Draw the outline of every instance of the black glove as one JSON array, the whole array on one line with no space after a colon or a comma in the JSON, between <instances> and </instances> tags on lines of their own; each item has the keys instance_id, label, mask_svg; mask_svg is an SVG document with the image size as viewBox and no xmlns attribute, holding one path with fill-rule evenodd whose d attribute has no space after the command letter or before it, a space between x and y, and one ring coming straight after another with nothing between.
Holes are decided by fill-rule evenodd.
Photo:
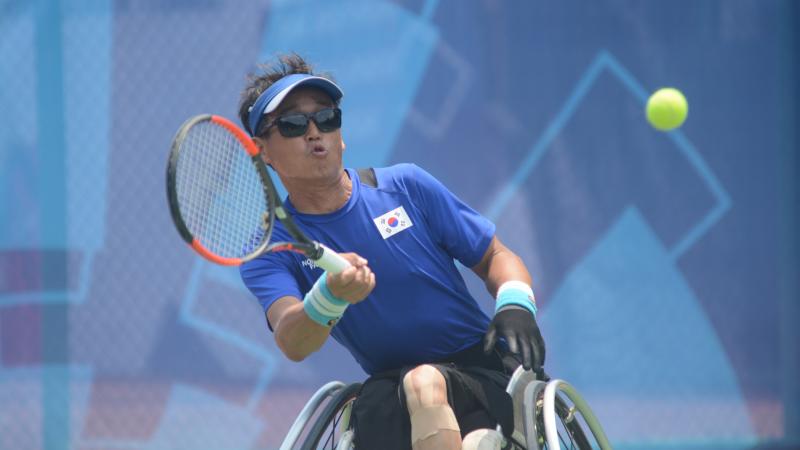
<instances>
[{"instance_id":1,"label":"black glove","mask_svg":"<svg viewBox=\"0 0 800 450\"><path fill-rule=\"evenodd\" d=\"M490 324L484 339L484 352L488 353L492 351L497 341L497 333L505 339L511 352L521 356L524 369L528 370L532 369L538 374L543 374L543 367L545 359L545 345L538 326L532 313L528 310L520 307L508 306L498 311Z\"/></svg>"}]
</instances>

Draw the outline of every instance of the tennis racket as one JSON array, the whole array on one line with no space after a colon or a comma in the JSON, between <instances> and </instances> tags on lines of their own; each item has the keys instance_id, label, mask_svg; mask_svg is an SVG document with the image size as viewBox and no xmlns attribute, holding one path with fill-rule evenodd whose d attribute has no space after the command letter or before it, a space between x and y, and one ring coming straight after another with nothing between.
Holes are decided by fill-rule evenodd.
<instances>
[{"instance_id":1,"label":"tennis racket","mask_svg":"<svg viewBox=\"0 0 800 450\"><path fill-rule=\"evenodd\" d=\"M350 266L349 262L329 248L308 238L292 220L280 200L274 184L254 142L246 133L229 120L215 115L198 115L184 122L173 139L167 169L167 194L172 219L181 237L194 250L209 261L222 265L237 266L266 252L293 251L304 255L328 272L338 273ZM276 218L282 223L294 241L286 242L270 242Z\"/></svg>"}]
</instances>

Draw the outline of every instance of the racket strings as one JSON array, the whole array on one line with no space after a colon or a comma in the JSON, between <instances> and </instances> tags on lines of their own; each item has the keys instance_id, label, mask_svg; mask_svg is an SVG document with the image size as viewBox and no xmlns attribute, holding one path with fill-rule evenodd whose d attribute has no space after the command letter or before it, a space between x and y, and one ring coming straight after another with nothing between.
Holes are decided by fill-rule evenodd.
<instances>
[{"instance_id":1,"label":"racket strings","mask_svg":"<svg viewBox=\"0 0 800 450\"><path fill-rule=\"evenodd\" d=\"M260 178L249 157L238 140L224 128L206 120L192 126L181 144L176 181L176 189L182 217L192 235L204 246L214 254L225 257L242 257L254 251L261 244L264 235L263 220L267 208Z\"/></svg>"}]
</instances>

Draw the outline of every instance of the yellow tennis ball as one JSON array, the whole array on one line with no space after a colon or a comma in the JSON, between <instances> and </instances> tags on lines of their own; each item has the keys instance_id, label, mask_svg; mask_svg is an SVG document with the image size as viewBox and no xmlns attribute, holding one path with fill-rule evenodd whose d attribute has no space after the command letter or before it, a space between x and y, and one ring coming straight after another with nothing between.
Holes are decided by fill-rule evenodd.
<instances>
[{"instance_id":1,"label":"yellow tennis ball","mask_svg":"<svg viewBox=\"0 0 800 450\"><path fill-rule=\"evenodd\" d=\"M688 104L683 94L678 90L674 88L661 88L654 92L649 98L646 105L646 113L647 119L652 126L657 129L663 131L668 131L676 128L682 125L686 118L688 113Z\"/></svg>"}]
</instances>

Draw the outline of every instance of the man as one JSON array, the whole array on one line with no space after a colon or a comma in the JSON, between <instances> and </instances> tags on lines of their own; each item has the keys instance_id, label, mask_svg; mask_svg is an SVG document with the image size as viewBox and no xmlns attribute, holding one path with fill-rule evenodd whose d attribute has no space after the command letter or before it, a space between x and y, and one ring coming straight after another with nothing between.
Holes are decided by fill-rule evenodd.
<instances>
[{"instance_id":1,"label":"man","mask_svg":"<svg viewBox=\"0 0 800 450\"><path fill-rule=\"evenodd\" d=\"M535 306L530 276L522 261L495 237L495 226L459 200L431 175L410 163L371 170L344 169L342 159L345 146L341 133L340 88L328 78L315 76L307 63L297 55L281 57L277 64L252 79L242 95L240 118L262 152L263 159L275 170L288 192L286 207L306 234L341 253L353 266L336 275L328 274L292 251L267 254L241 266L242 280L261 302L279 348L295 362L318 350L331 335L348 349L369 376L354 405L355 441L359 449L453 449L474 448L500 438L488 431L499 423L507 435L513 431L511 399L503 390L520 359L525 368L540 371L545 359L544 344L535 320ZM469 293L453 259L472 269L498 299L495 317L490 321ZM275 240L287 237L286 231L276 223Z\"/></svg>"}]
</instances>

